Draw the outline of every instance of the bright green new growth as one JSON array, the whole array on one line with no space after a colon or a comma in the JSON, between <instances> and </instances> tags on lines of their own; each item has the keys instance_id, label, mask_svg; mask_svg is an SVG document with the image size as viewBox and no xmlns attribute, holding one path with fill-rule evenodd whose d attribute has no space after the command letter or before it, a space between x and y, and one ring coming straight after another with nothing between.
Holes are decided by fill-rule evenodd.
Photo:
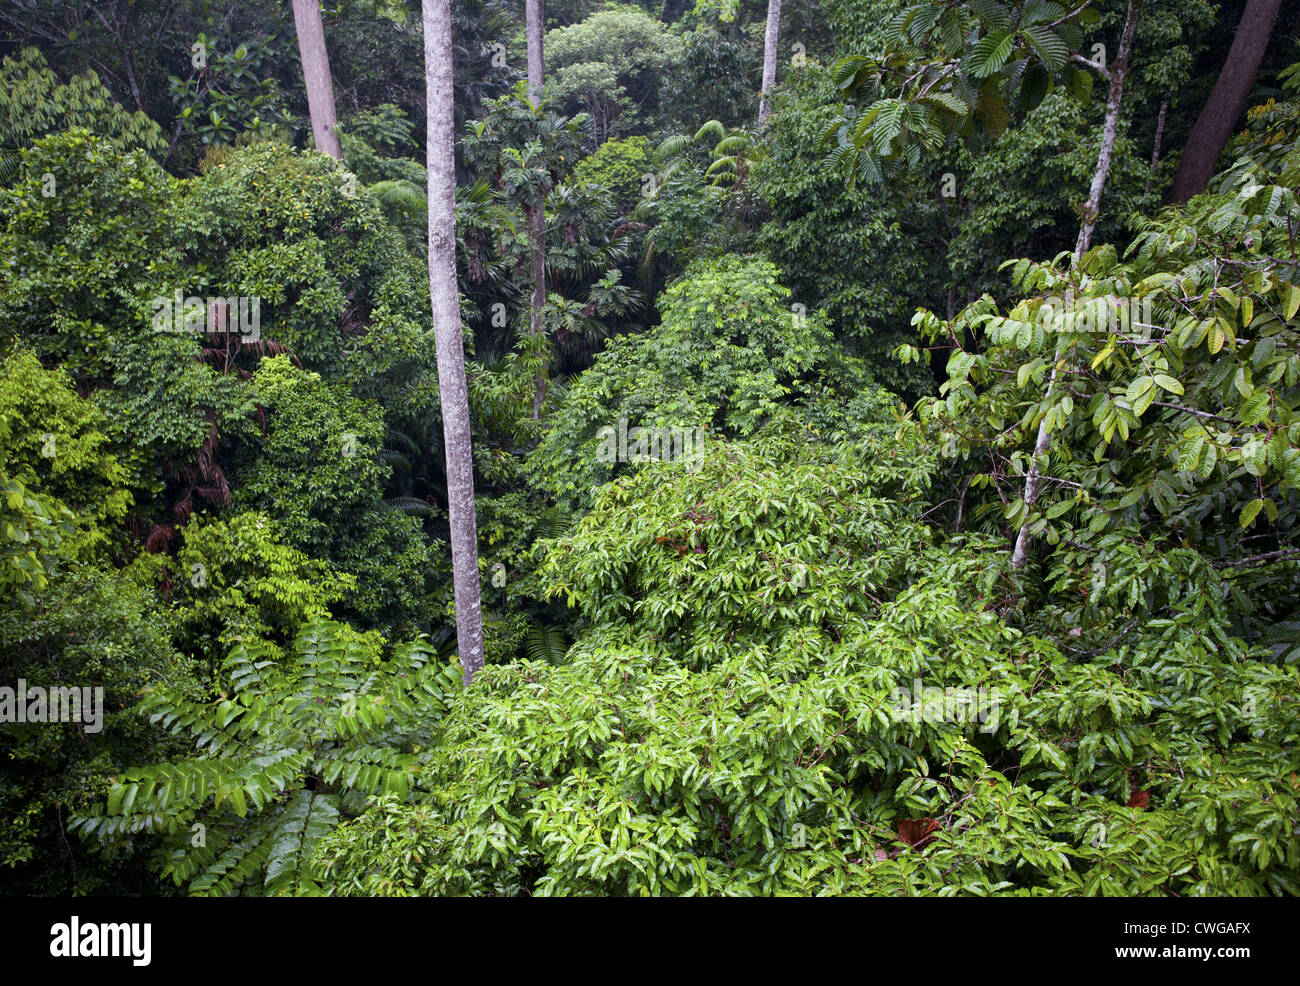
<instances>
[{"instance_id":1,"label":"bright green new growth","mask_svg":"<svg viewBox=\"0 0 1300 986\"><path fill-rule=\"evenodd\" d=\"M661 463L607 489L572 537L552 543L543 575L549 587L579 609L588 627L561 667L524 662L489 668L438 727L422 780L430 795L412 806L390 797L328 837L317 857L336 894L1148 894L1294 893L1298 860L1288 821L1296 805L1296 723L1286 710L1298 676L1254 660L1225 630L1226 615L1199 586L1178 595L1168 619L1138 609L1139 628L1106 653L1068 654L1037 632L1009 625L994 608L1008 569L1002 545L979 537L940 545L916 517L919 474L826 454L811 462L799 440L779 439L756 449L720 447L696 476ZM997 695L994 715L932 716L897 697L918 678L927 687ZM1141 562L1169 590L1186 583L1188 556ZM910 825L932 819L934 844L918 847Z\"/></svg>"}]
</instances>

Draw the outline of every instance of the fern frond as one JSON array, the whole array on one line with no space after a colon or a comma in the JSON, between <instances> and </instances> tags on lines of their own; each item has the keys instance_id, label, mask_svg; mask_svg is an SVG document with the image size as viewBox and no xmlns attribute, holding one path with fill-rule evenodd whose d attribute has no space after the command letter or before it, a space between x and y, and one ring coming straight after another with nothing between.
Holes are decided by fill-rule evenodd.
<instances>
[{"instance_id":1,"label":"fern frond","mask_svg":"<svg viewBox=\"0 0 1300 986\"><path fill-rule=\"evenodd\" d=\"M552 664L561 664L569 648L563 632L559 627L546 627L531 623L525 638L525 649L530 660Z\"/></svg>"},{"instance_id":2,"label":"fern frond","mask_svg":"<svg viewBox=\"0 0 1300 986\"><path fill-rule=\"evenodd\" d=\"M16 151L0 151L0 185L7 184L17 175L21 164L21 155Z\"/></svg>"},{"instance_id":3,"label":"fern frond","mask_svg":"<svg viewBox=\"0 0 1300 986\"><path fill-rule=\"evenodd\" d=\"M715 142L720 141L724 138L726 132L725 128L721 122L717 120L710 120L701 126L694 136L693 141L697 143L702 141L707 137L711 137Z\"/></svg>"},{"instance_id":4,"label":"fern frond","mask_svg":"<svg viewBox=\"0 0 1300 986\"><path fill-rule=\"evenodd\" d=\"M413 218L423 217L427 211L427 195L424 189L405 179L379 181L367 187L383 205L396 207Z\"/></svg>"},{"instance_id":5,"label":"fern frond","mask_svg":"<svg viewBox=\"0 0 1300 986\"><path fill-rule=\"evenodd\" d=\"M277 896L293 892L317 843L337 824L339 813L336 797L304 790L298 792L280 815L280 822L271 841L266 863L264 888L267 896Z\"/></svg>"},{"instance_id":6,"label":"fern frond","mask_svg":"<svg viewBox=\"0 0 1300 986\"><path fill-rule=\"evenodd\" d=\"M383 507L400 511L408 515L414 515L425 516L437 513L437 508L426 501L416 497L404 496L385 499L380 502Z\"/></svg>"},{"instance_id":7,"label":"fern frond","mask_svg":"<svg viewBox=\"0 0 1300 986\"><path fill-rule=\"evenodd\" d=\"M265 866L276 830L276 821L273 816L259 820L241 839L232 840L219 857L196 879L190 883L189 889L192 896L235 896L240 889L250 884L257 886L262 881L257 881Z\"/></svg>"},{"instance_id":8,"label":"fern frond","mask_svg":"<svg viewBox=\"0 0 1300 986\"><path fill-rule=\"evenodd\" d=\"M659 144L653 155L656 163L660 163L681 153L691 146L693 142L691 138L685 135L676 135L665 139Z\"/></svg>"}]
</instances>

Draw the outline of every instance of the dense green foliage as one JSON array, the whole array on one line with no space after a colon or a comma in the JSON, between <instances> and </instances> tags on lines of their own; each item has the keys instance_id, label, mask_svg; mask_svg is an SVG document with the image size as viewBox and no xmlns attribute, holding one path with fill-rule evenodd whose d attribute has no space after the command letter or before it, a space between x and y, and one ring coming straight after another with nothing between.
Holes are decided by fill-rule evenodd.
<instances>
[{"instance_id":1,"label":"dense green foliage","mask_svg":"<svg viewBox=\"0 0 1300 986\"><path fill-rule=\"evenodd\" d=\"M790 3L781 20L770 119L757 121L767 5L758 0L546 4L546 90L535 105L527 93L523 5L455 1L456 257L469 385L487 666L462 687L456 654L442 414L427 273L422 40L416 0L342 0L323 5L343 160L314 151L289 4L133 1L93 26L87 4L4 0L0 15L0 687L102 689L102 722L17 717L0 690L0 885L11 894L1292 896L1300 894L1300 543L1300 71L1285 4L1243 118L1208 190L1181 206L1163 203L1241 10L1194 0L1063 5L1052 0ZM534 254L542 244L546 285L534 322ZM1135 17L1132 58L1117 65L1123 29Z\"/></svg>"},{"instance_id":2,"label":"dense green foliage","mask_svg":"<svg viewBox=\"0 0 1300 986\"><path fill-rule=\"evenodd\" d=\"M343 625L316 622L300 630L290 660L264 647L236 644L221 668L222 701L197 703L162 686L149 690L139 712L175 733L190 736L200 751L195 758L129 770L112 785L104 814L84 815L79 826L89 835L107 840L123 832L161 829L173 838L164 843L161 873L195 893L228 896L237 891L304 894L314 891L306 865L317 843L350 808L354 813L368 794L409 792L415 758L411 747L424 719L455 686L456 671L437 661L424 641L399 647L383 661L375 639Z\"/></svg>"}]
</instances>

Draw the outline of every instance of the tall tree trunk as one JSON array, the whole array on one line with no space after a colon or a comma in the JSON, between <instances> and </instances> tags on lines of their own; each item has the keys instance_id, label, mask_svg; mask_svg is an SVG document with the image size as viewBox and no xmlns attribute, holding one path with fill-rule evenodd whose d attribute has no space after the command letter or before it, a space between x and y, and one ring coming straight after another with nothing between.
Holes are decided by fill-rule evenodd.
<instances>
[{"instance_id":1,"label":"tall tree trunk","mask_svg":"<svg viewBox=\"0 0 1300 986\"><path fill-rule=\"evenodd\" d=\"M335 129L337 122L331 76L318 0L293 0L294 17L308 101L309 113L316 149L342 161L341 145Z\"/></svg>"},{"instance_id":2,"label":"tall tree trunk","mask_svg":"<svg viewBox=\"0 0 1300 986\"><path fill-rule=\"evenodd\" d=\"M1169 105L1169 100L1167 96L1161 101L1154 138L1152 155L1149 167L1149 175L1144 188L1144 194L1150 192L1155 170L1159 162L1163 137Z\"/></svg>"},{"instance_id":3,"label":"tall tree trunk","mask_svg":"<svg viewBox=\"0 0 1300 986\"><path fill-rule=\"evenodd\" d=\"M1258 69L1265 52L1280 6L1280 0L1248 0L1227 57L1213 90L1194 126L1173 181L1170 201L1181 203L1204 191L1214 173L1218 160L1244 109Z\"/></svg>"},{"instance_id":4,"label":"tall tree trunk","mask_svg":"<svg viewBox=\"0 0 1300 986\"><path fill-rule=\"evenodd\" d=\"M769 0L764 41L764 57L758 121L760 125L766 123L771 111L768 99L768 93L775 83L777 52L779 36L779 26L783 0Z\"/></svg>"},{"instance_id":5,"label":"tall tree trunk","mask_svg":"<svg viewBox=\"0 0 1300 986\"><path fill-rule=\"evenodd\" d=\"M1083 210L1083 220L1074 252L1077 258L1090 248L1092 235L1100 212L1101 201L1116 142L1124 84L1129 71L1129 65L1136 26L1141 12L1142 0L1129 0L1117 56L1109 69L1109 85L1099 154L1088 197Z\"/></svg>"},{"instance_id":6,"label":"tall tree trunk","mask_svg":"<svg viewBox=\"0 0 1300 986\"><path fill-rule=\"evenodd\" d=\"M543 315L546 297L545 258L545 208L544 199L529 209L528 224L531 243L530 252L530 272L532 284L529 333L534 337L542 336L544 330ZM532 405L532 418L539 419L547 390L547 375L545 363L537 374Z\"/></svg>"},{"instance_id":7,"label":"tall tree trunk","mask_svg":"<svg viewBox=\"0 0 1300 986\"><path fill-rule=\"evenodd\" d=\"M1118 52L1108 71L1109 86L1099 154L1074 253L1076 260L1089 249L1116 141L1125 79L1129 71L1129 64L1136 27L1141 12L1142 0L1129 0ZM1041 459L1050 450L1051 436L1045 419L1040 423L1023 493L1023 503L1031 509L1039 497L1042 482ZM1026 565L1031 544L1028 517L1015 538L1012 560L1012 569L1021 569ZM1046 391L1045 403L1050 404L1055 394L1057 377L1062 367L1063 353L1058 345Z\"/></svg>"},{"instance_id":8,"label":"tall tree trunk","mask_svg":"<svg viewBox=\"0 0 1300 986\"><path fill-rule=\"evenodd\" d=\"M543 19L544 21L543 0L526 0L527 69L529 97L535 107L541 103L544 85Z\"/></svg>"},{"instance_id":9,"label":"tall tree trunk","mask_svg":"<svg viewBox=\"0 0 1300 986\"><path fill-rule=\"evenodd\" d=\"M463 681L467 687L484 662L484 650L476 528L470 417L456 270L453 69L450 0L423 0L423 20L427 118L428 266L444 436L457 637Z\"/></svg>"},{"instance_id":10,"label":"tall tree trunk","mask_svg":"<svg viewBox=\"0 0 1300 986\"><path fill-rule=\"evenodd\" d=\"M542 200L529 209L528 223L531 242L530 265L532 288L530 303L530 336L540 336L543 331L543 313L546 297L545 264L545 199L544 194ZM544 86L543 19L543 0L526 0L526 20L528 89L530 100L535 108L541 105ZM546 373L544 368L538 372L532 408L533 419L539 418L546 391Z\"/></svg>"}]
</instances>

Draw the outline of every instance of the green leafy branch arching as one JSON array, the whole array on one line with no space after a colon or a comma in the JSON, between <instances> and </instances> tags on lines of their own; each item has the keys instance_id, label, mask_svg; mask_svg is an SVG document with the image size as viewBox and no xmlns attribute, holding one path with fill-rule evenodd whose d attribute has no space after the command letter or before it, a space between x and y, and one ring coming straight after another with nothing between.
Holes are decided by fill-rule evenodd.
<instances>
[{"instance_id":1,"label":"green leafy branch arching","mask_svg":"<svg viewBox=\"0 0 1300 986\"><path fill-rule=\"evenodd\" d=\"M834 170L846 165L850 181L879 182L896 161L916 164L923 148L932 150L953 136L970 137L978 126L994 137L1008 128L1015 112L1033 109L1056 85L1063 85L1081 99L1091 98L1092 78L1072 56L1083 40L1083 26L1097 24L1100 15L1086 3L1076 8L1050 0L1016 0L1005 4L995 0L946 0L911 4L897 14L884 35L888 54L880 59L858 54L838 60L831 75L850 105L823 132L823 147L835 144L826 161Z\"/></svg>"},{"instance_id":2,"label":"green leafy branch arching","mask_svg":"<svg viewBox=\"0 0 1300 986\"><path fill-rule=\"evenodd\" d=\"M148 692L141 709L151 721L196 744L195 757L129 770L113 783L106 802L72 823L86 836L110 845L134 833L165 833L162 874L196 895L302 895L316 892L307 863L317 842L343 817L358 814L371 794L409 795L414 781L419 732L429 719L444 712L459 680L456 664L438 661L434 648L424 639L399 646L386 662L374 637L339 623L320 621L306 624L297 636L292 657L282 664L266 658L275 652L265 643L239 644L222 666L228 689L209 703L193 702L164 686Z\"/></svg>"}]
</instances>

